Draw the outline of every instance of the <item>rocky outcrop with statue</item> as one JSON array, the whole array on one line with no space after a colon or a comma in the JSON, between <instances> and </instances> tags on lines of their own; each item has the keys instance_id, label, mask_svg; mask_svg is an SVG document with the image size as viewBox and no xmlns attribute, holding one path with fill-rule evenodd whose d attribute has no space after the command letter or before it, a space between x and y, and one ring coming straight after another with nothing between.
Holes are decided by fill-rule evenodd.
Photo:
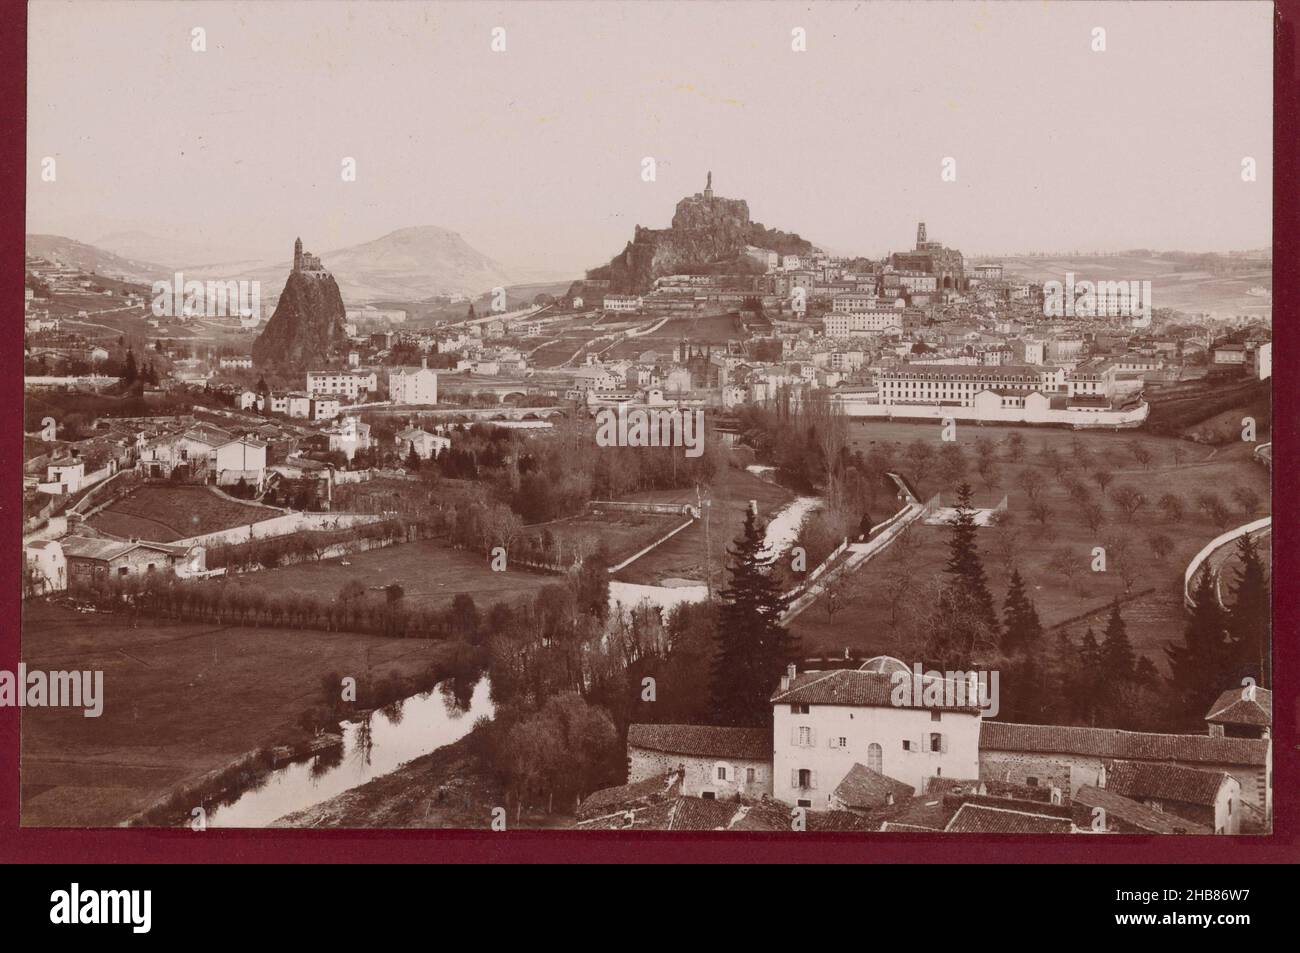
<instances>
[{"instance_id":1,"label":"rocky outcrop with statue","mask_svg":"<svg viewBox=\"0 0 1300 953\"><path fill-rule=\"evenodd\" d=\"M724 198L713 194L710 175L706 190L678 201L670 228L655 229L636 226L633 238L608 264L588 271L585 282L577 282L570 288L569 295L609 293L640 294L652 289L655 278L675 274L760 274L766 268L746 250L759 249L780 254L807 255L813 250L813 245L796 234L768 228L751 220L746 200Z\"/></svg>"}]
</instances>

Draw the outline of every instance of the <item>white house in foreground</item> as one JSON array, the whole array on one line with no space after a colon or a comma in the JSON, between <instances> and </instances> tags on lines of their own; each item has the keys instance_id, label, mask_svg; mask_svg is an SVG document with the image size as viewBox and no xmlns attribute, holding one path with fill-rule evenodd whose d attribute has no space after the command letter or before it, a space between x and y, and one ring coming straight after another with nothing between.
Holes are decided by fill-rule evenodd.
<instances>
[{"instance_id":1,"label":"white house in foreground","mask_svg":"<svg viewBox=\"0 0 1300 953\"><path fill-rule=\"evenodd\" d=\"M855 670L817 671L786 675L773 698L773 797L790 804L825 811L837 787L856 763L924 792L928 777L979 778L980 712L973 706L932 707L898 706L892 702L894 671L912 672L897 659L879 656Z\"/></svg>"}]
</instances>

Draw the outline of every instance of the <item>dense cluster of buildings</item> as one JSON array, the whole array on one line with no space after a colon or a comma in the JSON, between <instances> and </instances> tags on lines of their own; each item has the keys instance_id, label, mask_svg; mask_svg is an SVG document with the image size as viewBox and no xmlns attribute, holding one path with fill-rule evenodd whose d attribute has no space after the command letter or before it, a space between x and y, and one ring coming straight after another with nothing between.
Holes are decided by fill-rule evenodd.
<instances>
[{"instance_id":1,"label":"dense cluster of buildings","mask_svg":"<svg viewBox=\"0 0 1300 953\"><path fill-rule=\"evenodd\" d=\"M1208 319L1190 328L1172 326L1171 313L1158 313L1156 323L1136 323L1126 314L1076 320L1049 316L1043 286L1009 277L997 261L968 265L959 251L930 240L921 222L914 248L876 261L814 253L797 257L750 249L763 274L661 276L645 295L604 294L603 312L617 320L662 320L680 313L762 315L764 320L744 320L745 333L701 356L650 350L633 359L593 360L578 369L566 396L591 403L634 400L652 404L663 393L680 402L728 407L821 391L839 402L848 416L913 419L959 419L1104 427L1135 427L1146 419L1145 387L1203 373L1188 368L1236 366L1262 379L1272 373L1267 331L1243 342L1221 338L1228 326ZM601 281L588 279L582 286L588 294Z\"/></svg>"},{"instance_id":2,"label":"dense cluster of buildings","mask_svg":"<svg viewBox=\"0 0 1300 953\"><path fill-rule=\"evenodd\" d=\"M855 669L795 672L793 666L772 695L771 729L634 723L627 734L628 784L591 794L579 809L579 827L690 830L835 830L996 833L1145 833L1234 834L1267 830L1271 817L1271 692L1226 690L1206 714L1207 730L1204 734L1161 734L1098 728L1006 723L983 718L981 709L950 693L935 692L935 704L898 705L897 681L918 676L899 660L880 656Z\"/></svg>"}]
</instances>

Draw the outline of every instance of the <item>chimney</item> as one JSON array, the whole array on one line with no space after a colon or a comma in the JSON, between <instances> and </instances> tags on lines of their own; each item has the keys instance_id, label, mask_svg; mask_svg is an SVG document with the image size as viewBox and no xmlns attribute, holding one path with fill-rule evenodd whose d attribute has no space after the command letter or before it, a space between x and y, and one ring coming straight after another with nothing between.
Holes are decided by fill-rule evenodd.
<instances>
[{"instance_id":1,"label":"chimney","mask_svg":"<svg viewBox=\"0 0 1300 953\"><path fill-rule=\"evenodd\" d=\"M789 689L797 674L796 665L792 663L787 666L785 674L781 677L780 684L780 690L785 691Z\"/></svg>"},{"instance_id":2,"label":"chimney","mask_svg":"<svg viewBox=\"0 0 1300 953\"><path fill-rule=\"evenodd\" d=\"M422 357L422 369L427 369L427 355L426 357Z\"/></svg>"}]
</instances>

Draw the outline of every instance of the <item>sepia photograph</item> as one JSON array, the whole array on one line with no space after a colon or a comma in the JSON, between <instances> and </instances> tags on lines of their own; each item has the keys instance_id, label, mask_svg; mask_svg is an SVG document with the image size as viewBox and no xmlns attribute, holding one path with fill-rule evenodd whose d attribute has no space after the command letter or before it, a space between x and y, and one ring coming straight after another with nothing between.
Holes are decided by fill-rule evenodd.
<instances>
[{"instance_id":1,"label":"sepia photograph","mask_svg":"<svg viewBox=\"0 0 1300 953\"><path fill-rule=\"evenodd\" d=\"M523 831L626 845L659 831L768 843L774 835L828 834L869 851L1017 834L1025 852L1086 841L1102 863L1152 850L1161 839L1272 838L1274 827L1272 443L1275 8L1268 2L410 2L37 0L28 4L21 426L4 466L22 471L16 667L0 666L0 707L16 708L19 829L171 829L186 837L232 829Z\"/></svg>"}]
</instances>

